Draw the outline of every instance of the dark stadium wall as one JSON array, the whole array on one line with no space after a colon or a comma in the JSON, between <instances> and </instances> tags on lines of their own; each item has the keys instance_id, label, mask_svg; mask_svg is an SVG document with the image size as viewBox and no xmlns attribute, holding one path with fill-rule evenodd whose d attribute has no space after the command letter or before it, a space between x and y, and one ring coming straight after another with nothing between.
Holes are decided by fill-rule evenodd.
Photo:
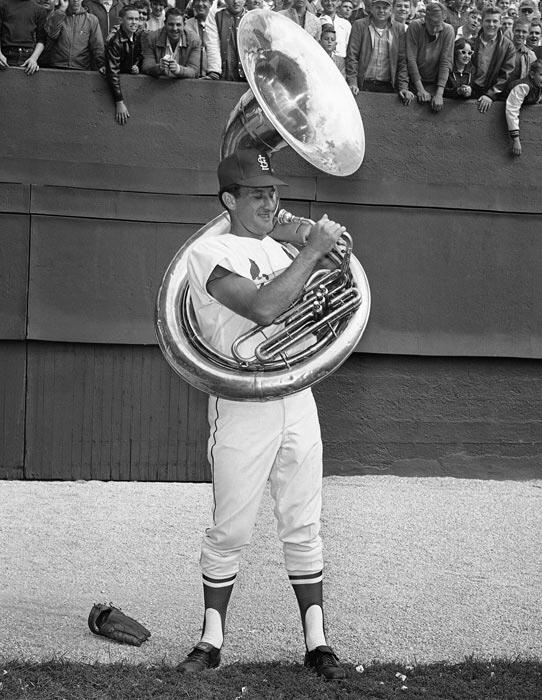
<instances>
[{"instance_id":1,"label":"dark stadium wall","mask_svg":"<svg viewBox=\"0 0 542 700\"><path fill-rule=\"evenodd\" d=\"M114 124L112 102L103 78L95 74L43 70L31 79L13 68L2 74L1 128L0 191L0 290L0 408L2 419L0 478L207 480L205 397L179 380L167 366L155 344L152 319L155 294L165 267L184 240L219 211L215 176L221 131L244 86L210 81L163 81L135 75L122 81L131 116L126 128ZM542 250L539 181L542 147L539 137L540 106L522 112L523 157L512 160L501 103L482 116L472 103L447 103L438 116L415 104L406 110L394 96L364 93L358 99L366 130L367 150L362 169L348 179L326 177L288 149L276 155L277 168L290 186L283 192L287 208L314 218L325 212L347 224L372 287L372 314L359 349L342 368L315 389L324 435L326 473L437 474L523 478L541 471Z\"/></svg>"}]
</instances>

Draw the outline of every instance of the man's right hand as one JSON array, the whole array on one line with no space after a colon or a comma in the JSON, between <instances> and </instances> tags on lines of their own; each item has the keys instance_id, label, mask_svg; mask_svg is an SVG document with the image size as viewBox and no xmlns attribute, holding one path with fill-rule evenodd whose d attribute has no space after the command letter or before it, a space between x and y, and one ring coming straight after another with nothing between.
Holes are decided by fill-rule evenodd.
<instances>
[{"instance_id":1,"label":"man's right hand","mask_svg":"<svg viewBox=\"0 0 542 700\"><path fill-rule=\"evenodd\" d=\"M346 232L346 228L340 224L328 218L327 214L325 214L312 226L307 238L306 247L311 248L321 256L326 255L332 251L341 235Z\"/></svg>"},{"instance_id":2,"label":"man's right hand","mask_svg":"<svg viewBox=\"0 0 542 700\"><path fill-rule=\"evenodd\" d=\"M116 122L121 125L125 125L130 115L124 101L120 101L115 104L116 113L115 118Z\"/></svg>"},{"instance_id":3,"label":"man's right hand","mask_svg":"<svg viewBox=\"0 0 542 700\"><path fill-rule=\"evenodd\" d=\"M356 85L349 85L350 89L353 95L356 96L358 95L360 91L358 86Z\"/></svg>"},{"instance_id":4,"label":"man's right hand","mask_svg":"<svg viewBox=\"0 0 542 700\"><path fill-rule=\"evenodd\" d=\"M417 99L419 103L425 103L430 102L432 98L430 93L423 88L423 87L417 91Z\"/></svg>"},{"instance_id":5,"label":"man's right hand","mask_svg":"<svg viewBox=\"0 0 542 700\"><path fill-rule=\"evenodd\" d=\"M0 70L4 70L8 68L8 63L6 58L0 51Z\"/></svg>"}]
</instances>

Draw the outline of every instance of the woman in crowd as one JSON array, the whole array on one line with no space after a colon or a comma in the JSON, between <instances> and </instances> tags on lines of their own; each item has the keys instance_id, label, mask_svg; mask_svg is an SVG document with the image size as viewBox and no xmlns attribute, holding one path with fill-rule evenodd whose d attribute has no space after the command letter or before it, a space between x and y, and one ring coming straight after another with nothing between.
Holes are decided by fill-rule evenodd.
<instances>
[{"instance_id":1,"label":"woman in crowd","mask_svg":"<svg viewBox=\"0 0 542 700\"><path fill-rule=\"evenodd\" d=\"M474 69L471 62L471 58L473 53L473 46L466 38L460 38L455 41L454 48L454 61L452 70L450 72L443 96L454 99L468 99L472 93L471 83Z\"/></svg>"}]
</instances>

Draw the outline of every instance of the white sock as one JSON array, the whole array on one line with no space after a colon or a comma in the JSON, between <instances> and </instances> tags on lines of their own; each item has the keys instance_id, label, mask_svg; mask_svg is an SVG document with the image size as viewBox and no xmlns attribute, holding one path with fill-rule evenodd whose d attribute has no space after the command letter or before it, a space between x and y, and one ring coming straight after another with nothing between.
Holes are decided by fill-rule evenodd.
<instances>
[{"instance_id":1,"label":"white sock","mask_svg":"<svg viewBox=\"0 0 542 700\"><path fill-rule=\"evenodd\" d=\"M323 623L323 612L320 605L313 604L307 610L305 616L305 639L307 650L311 651L319 646L325 646L327 645L324 632Z\"/></svg>"},{"instance_id":2,"label":"white sock","mask_svg":"<svg viewBox=\"0 0 542 700\"><path fill-rule=\"evenodd\" d=\"M219 612L216 609L210 608L205 609L205 620L204 633L200 641L209 643L215 647L220 649L223 643L222 620Z\"/></svg>"}]
</instances>

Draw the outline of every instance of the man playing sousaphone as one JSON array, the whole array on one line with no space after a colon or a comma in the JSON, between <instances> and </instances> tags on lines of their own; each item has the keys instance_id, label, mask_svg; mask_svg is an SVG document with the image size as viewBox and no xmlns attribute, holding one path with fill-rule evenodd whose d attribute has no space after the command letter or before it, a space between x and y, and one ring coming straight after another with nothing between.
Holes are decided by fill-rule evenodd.
<instances>
[{"instance_id":1,"label":"man playing sousaphone","mask_svg":"<svg viewBox=\"0 0 542 700\"><path fill-rule=\"evenodd\" d=\"M187 674L219 666L227 608L244 547L249 543L261 499L269 479L287 571L299 604L306 646L305 664L330 681L345 678L345 672L325 638L322 590L323 563L320 524L322 476L322 446L316 406L310 389L268 402L240 402L209 396L210 437L207 451L213 475L213 522L204 535L201 552L205 612L201 639L178 668ZM230 357L233 340L256 324L267 326L301 295L305 284L319 263L331 251L346 228L324 216L307 228L308 234L298 254L272 238L278 201L277 186L284 183L274 175L269 156L255 149L245 149L224 158L218 166L219 198L231 217L230 233L198 240L190 251L187 263L189 284L194 311L205 341Z\"/></svg>"}]
</instances>

